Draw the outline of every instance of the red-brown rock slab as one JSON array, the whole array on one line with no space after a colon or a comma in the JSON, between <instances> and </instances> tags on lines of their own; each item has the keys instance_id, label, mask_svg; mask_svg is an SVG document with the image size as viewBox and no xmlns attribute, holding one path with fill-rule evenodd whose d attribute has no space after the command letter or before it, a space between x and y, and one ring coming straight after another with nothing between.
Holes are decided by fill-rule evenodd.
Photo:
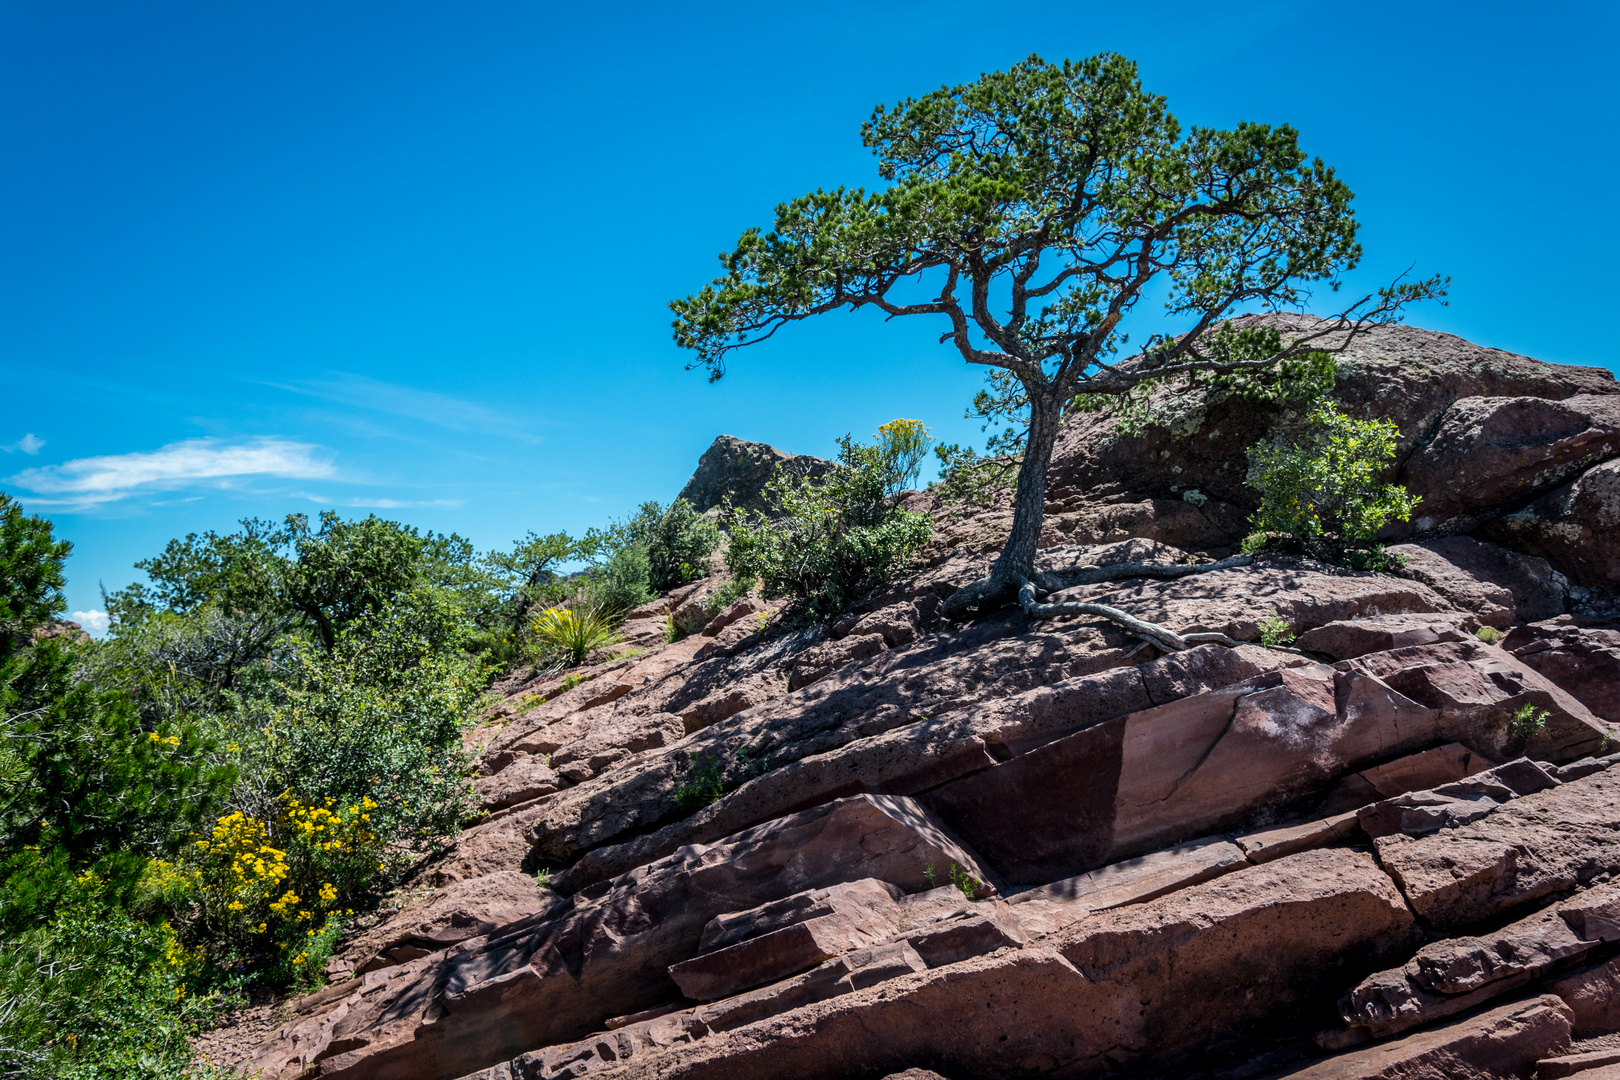
<instances>
[{"instance_id":1,"label":"red-brown rock slab","mask_svg":"<svg viewBox=\"0 0 1620 1080\"><path fill-rule=\"evenodd\" d=\"M536 924L460 943L448 953L417 960L383 989L368 994L363 987L328 1013L269 1043L254 1060L267 1077L293 1077L318 1060L324 1077L432 1080L456 1077L531 1049L582 1036L611 1017L650 1007L679 993L666 969L696 953L705 927L716 915L750 908L803 891L871 877L914 891L926 885L924 867L956 864L983 875L975 858L951 840L916 803L900 798L857 795L749 830L713 847L692 846L622 877L598 900L576 903Z\"/></svg>"},{"instance_id":2,"label":"red-brown rock slab","mask_svg":"<svg viewBox=\"0 0 1620 1080\"><path fill-rule=\"evenodd\" d=\"M1620 1080L1620 1049L1612 1048L1567 1054L1537 1061L1535 1074L1538 1080L1557 1080L1579 1074L1586 1080Z\"/></svg>"},{"instance_id":3,"label":"red-brown rock slab","mask_svg":"<svg viewBox=\"0 0 1620 1080\"><path fill-rule=\"evenodd\" d=\"M708 923L699 942L700 955L672 966L669 973L687 998L705 1001L716 1000L753 987L782 980L849 951L876 944L894 932L901 913L896 901L902 893L892 885L871 878L823 889L809 890L746 911L717 916Z\"/></svg>"},{"instance_id":4,"label":"red-brown rock slab","mask_svg":"<svg viewBox=\"0 0 1620 1080\"><path fill-rule=\"evenodd\" d=\"M1534 621L1561 615L1568 600L1569 582L1544 559L1466 536L1450 536L1415 544L1390 547L1390 551L1407 561L1401 572L1428 584L1461 611L1473 613L1488 625L1506 625L1486 617L1486 612L1497 605L1508 609L1511 621Z\"/></svg>"},{"instance_id":5,"label":"red-brown rock slab","mask_svg":"<svg viewBox=\"0 0 1620 1080\"><path fill-rule=\"evenodd\" d=\"M1515 627L1500 644L1504 649L1579 700L1604 722L1620 725L1620 629L1582 628L1568 615L1556 619Z\"/></svg>"},{"instance_id":6,"label":"red-brown rock slab","mask_svg":"<svg viewBox=\"0 0 1620 1080\"><path fill-rule=\"evenodd\" d=\"M1248 865L1249 861L1240 846L1218 837L1188 842L1020 892L1009 898L1011 904L1026 904L1038 901L1074 906L1076 920L1082 914L1151 900L1170 892L1197 884Z\"/></svg>"},{"instance_id":7,"label":"red-brown rock slab","mask_svg":"<svg viewBox=\"0 0 1620 1080\"><path fill-rule=\"evenodd\" d=\"M1606 726L1575 698L1503 649L1474 640L1402 648L1338 663L1340 671L1362 671L1378 677L1405 696L1439 711L1443 734L1496 761L1526 754L1538 760L1562 763L1597 751L1604 742ZM1545 724L1528 740L1514 733L1508 725L1519 709L1527 706L1546 711Z\"/></svg>"},{"instance_id":8,"label":"red-brown rock slab","mask_svg":"<svg viewBox=\"0 0 1620 1080\"><path fill-rule=\"evenodd\" d=\"M1329 818L1318 819L1295 825L1265 830L1235 838L1235 843L1249 860L1257 864L1305 851L1351 842L1362 838L1358 819L1354 811Z\"/></svg>"},{"instance_id":9,"label":"red-brown rock slab","mask_svg":"<svg viewBox=\"0 0 1620 1080\"><path fill-rule=\"evenodd\" d=\"M556 773L548 764L544 756L524 754L493 775L478 778L474 782L474 788L484 810L494 810L554 793L560 788L561 782Z\"/></svg>"},{"instance_id":10,"label":"red-brown rock slab","mask_svg":"<svg viewBox=\"0 0 1620 1080\"><path fill-rule=\"evenodd\" d=\"M1417 839L1394 835L1376 841L1379 861L1395 878L1414 910L1436 929L1453 930L1502 915L1542 898L1567 892L1602 875L1620 873L1620 775L1610 769L1508 802L1476 821Z\"/></svg>"},{"instance_id":11,"label":"red-brown rock slab","mask_svg":"<svg viewBox=\"0 0 1620 1080\"><path fill-rule=\"evenodd\" d=\"M1467 616L1449 615L1401 614L1371 616L1365 618L1332 622L1305 632L1293 644L1304 651L1324 654L1336 660L1350 659L1372 652L1439 642L1464 640L1468 635L1467 622L1475 621Z\"/></svg>"},{"instance_id":12,"label":"red-brown rock slab","mask_svg":"<svg viewBox=\"0 0 1620 1080\"><path fill-rule=\"evenodd\" d=\"M1319 808L1322 814L1333 815L1352 811L1373 802L1410 792L1432 788L1490 769L1495 763L1475 753L1459 743L1448 743L1350 774L1339 781Z\"/></svg>"},{"instance_id":13,"label":"red-brown rock slab","mask_svg":"<svg viewBox=\"0 0 1620 1080\"><path fill-rule=\"evenodd\" d=\"M1563 999L1572 1010L1575 1035L1585 1037L1620 1031L1620 957L1588 967L1547 983L1547 990Z\"/></svg>"},{"instance_id":14,"label":"red-brown rock slab","mask_svg":"<svg viewBox=\"0 0 1620 1080\"><path fill-rule=\"evenodd\" d=\"M1496 1080L1509 1077L1532 1078L1537 1061L1570 1046L1571 1012L1556 996L1545 995L1510 1004L1391 1042L1349 1052L1277 1078L1281 1080Z\"/></svg>"},{"instance_id":15,"label":"red-brown rock slab","mask_svg":"<svg viewBox=\"0 0 1620 1080\"><path fill-rule=\"evenodd\" d=\"M342 954L352 958L358 974L414 959L470 938L486 935L512 923L558 909L566 903L561 897L538 884L533 875L507 870L450 884L411 904L373 929L345 943ZM330 994L334 987L321 991Z\"/></svg>"},{"instance_id":16,"label":"red-brown rock slab","mask_svg":"<svg viewBox=\"0 0 1620 1080\"><path fill-rule=\"evenodd\" d=\"M1009 947L1021 947L1028 941L1029 935L1016 915L1010 912L1006 904L992 901L974 906L925 930L909 934L905 940L930 968L936 968Z\"/></svg>"},{"instance_id":17,"label":"red-brown rock slab","mask_svg":"<svg viewBox=\"0 0 1620 1080\"><path fill-rule=\"evenodd\" d=\"M1089 917L1049 939L897 978L861 991L806 1005L677 1047L637 1055L603 1069L601 1077L839 1080L910 1067L932 1067L947 1075L1020 1075L1057 1071L1074 1078L1110 1075L1122 1067L1145 1070L1216 1043L1239 1043L1264 1022L1275 1023L1361 966L1407 946L1413 927L1410 913L1388 879L1364 853L1327 851L1302 854L1234 874L1149 903ZM1536 1056L1545 1056L1555 1042L1543 1040Z\"/></svg>"},{"instance_id":18,"label":"red-brown rock slab","mask_svg":"<svg viewBox=\"0 0 1620 1080\"><path fill-rule=\"evenodd\" d=\"M930 806L1012 884L1041 884L1191 838L1242 826L1263 808L1320 793L1346 768L1434 740L1439 734L1438 713L1410 700L1371 676L1315 665L1281 670L1232 686L1098 724L1024 752L995 767L945 785L924 797Z\"/></svg>"},{"instance_id":19,"label":"red-brown rock slab","mask_svg":"<svg viewBox=\"0 0 1620 1080\"><path fill-rule=\"evenodd\" d=\"M1341 1014L1350 1032L1338 1041L1363 1041L1370 1037L1381 1038L1457 1014L1517 988L1559 965L1567 966L1604 944L1603 929L1612 929L1620 937L1620 926L1610 927L1604 920L1620 907L1620 889L1608 885L1582 894L1572 904L1554 905L1486 934L1445 939L1425 945L1404 966L1367 977L1341 1003Z\"/></svg>"},{"instance_id":20,"label":"red-brown rock slab","mask_svg":"<svg viewBox=\"0 0 1620 1080\"><path fill-rule=\"evenodd\" d=\"M994 765L998 759L1076 728L1150 707L1157 702L1237 682L1299 662L1299 658L1249 645L1234 649L1207 645L1136 666L1114 667L986 699L974 706L916 720L881 706L814 736L792 725L775 730L798 760L785 761L687 818L618 845L605 842L663 807L666 815L674 809L673 790L682 777L673 760L634 762L621 768L610 785L593 782L561 794L539 812L533 834L539 853L549 861L566 862L581 848L594 847L552 880L557 889L569 893L671 852L683 844L705 843L781 814L856 791L919 792ZM738 740L761 739L771 726L767 718L749 712L707 730L680 748L683 753L725 760Z\"/></svg>"}]
</instances>

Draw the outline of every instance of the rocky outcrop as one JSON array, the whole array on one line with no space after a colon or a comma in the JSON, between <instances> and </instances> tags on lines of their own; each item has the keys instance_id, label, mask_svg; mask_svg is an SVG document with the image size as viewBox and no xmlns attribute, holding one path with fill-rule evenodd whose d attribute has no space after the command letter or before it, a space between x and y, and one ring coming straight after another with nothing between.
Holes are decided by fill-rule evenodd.
<instances>
[{"instance_id":1,"label":"rocky outcrop","mask_svg":"<svg viewBox=\"0 0 1620 1080\"><path fill-rule=\"evenodd\" d=\"M1608 1061L1595 1039L1620 1030L1620 755L1608 756L1620 682L1620 634L1593 614L1605 537L1564 528L1558 551L1519 544L1509 533L1608 465L1617 388L1605 371L1557 368L1408 328L1383 328L1356 345L1335 394L1352 410L1393 416L1402 426L1400 474L1422 488L1436 533L1393 548L1407 563L1399 574L1356 573L1282 555L1174 581L1129 580L1070 589L1056 598L1105 602L1182 633L1213 629L1250 644L1163 653L1103 619L1031 620L1009 607L956 626L940 621L941 601L985 571L1001 511L944 520L924 563L826 626L784 626L779 607L749 596L717 611L705 583L683 588L630 613L640 654L595 662L576 675L507 680L477 733L479 817L400 899L401 910L344 945L329 986L295 1003L255 1059L265 1076L481 1080L1039 1076L1495 1077L1570 1074ZM1092 415L1065 432L1051 488L1042 564L1196 561L1241 537L1248 508L1241 448L1289 419L1231 400L1187 400L1138 437ZM1606 512L1569 497L1557 512L1599 530ZM1279 617L1296 636L1291 647L1262 647L1259 625Z\"/></svg>"},{"instance_id":2,"label":"rocky outcrop","mask_svg":"<svg viewBox=\"0 0 1620 1080\"><path fill-rule=\"evenodd\" d=\"M744 510L764 512L768 509L762 497L765 486L779 470L791 477L822 477L833 468L833 462L807 455L787 454L767 444L746 441L729 435L720 435L701 456L696 470L678 496L692 504L700 512L716 508L729 496L733 506Z\"/></svg>"}]
</instances>

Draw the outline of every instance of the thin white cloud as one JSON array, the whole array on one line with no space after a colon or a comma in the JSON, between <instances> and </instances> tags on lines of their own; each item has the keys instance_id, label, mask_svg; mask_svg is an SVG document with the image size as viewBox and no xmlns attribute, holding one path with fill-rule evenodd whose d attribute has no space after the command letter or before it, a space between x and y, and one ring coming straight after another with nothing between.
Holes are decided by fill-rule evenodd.
<instances>
[{"instance_id":1,"label":"thin white cloud","mask_svg":"<svg viewBox=\"0 0 1620 1080\"><path fill-rule=\"evenodd\" d=\"M531 430L533 422L472 401L386 382L359 375L339 374L331 379L290 384L274 383L275 387L307 396L433 424L459 431L491 433L530 442L540 441Z\"/></svg>"},{"instance_id":2,"label":"thin white cloud","mask_svg":"<svg viewBox=\"0 0 1620 1080\"><path fill-rule=\"evenodd\" d=\"M0 446L0 450L10 453L18 451L31 456L36 455L45 444L45 440L39 438L32 433L27 433L17 443Z\"/></svg>"},{"instance_id":3,"label":"thin white cloud","mask_svg":"<svg viewBox=\"0 0 1620 1080\"><path fill-rule=\"evenodd\" d=\"M7 478L8 482L41 495L66 497L55 502L92 505L120 500L142 492L175 490L202 484L229 486L236 477L265 476L299 479L329 479L337 472L319 446L272 438L259 438L236 444L207 438L177 442L154 451L92 457L26 470Z\"/></svg>"},{"instance_id":4,"label":"thin white cloud","mask_svg":"<svg viewBox=\"0 0 1620 1080\"><path fill-rule=\"evenodd\" d=\"M318 504L351 508L389 509L439 507L455 508L465 505L464 499L405 500L383 497L371 498L356 498L334 499L324 495L305 492L300 497Z\"/></svg>"},{"instance_id":5,"label":"thin white cloud","mask_svg":"<svg viewBox=\"0 0 1620 1080\"><path fill-rule=\"evenodd\" d=\"M71 618L93 637L99 638L104 635L110 624L110 617L108 613L92 609L88 611L74 611Z\"/></svg>"}]
</instances>

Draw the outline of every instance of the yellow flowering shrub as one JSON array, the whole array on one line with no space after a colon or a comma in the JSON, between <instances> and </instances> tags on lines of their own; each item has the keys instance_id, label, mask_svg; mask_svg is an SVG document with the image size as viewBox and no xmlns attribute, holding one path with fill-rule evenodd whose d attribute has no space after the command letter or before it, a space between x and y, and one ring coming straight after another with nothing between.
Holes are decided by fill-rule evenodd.
<instances>
[{"instance_id":1,"label":"yellow flowering shrub","mask_svg":"<svg viewBox=\"0 0 1620 1080\"><path fill-rule=\"evenodd\" d=\"M368 886L382 857L382 839L369 822L378 804L368 797L343 807L328 799L318 806L285 794L277 817L264 822L239 811L218 818L210 834L194 840L189 869L162 867L150 871L155 885L189 873L194 916L207 936L237 952L236 961L277 970L292 982L308 982L329 953L346 916L353 912L344 907Z\"/></svg>"}]
</instances>

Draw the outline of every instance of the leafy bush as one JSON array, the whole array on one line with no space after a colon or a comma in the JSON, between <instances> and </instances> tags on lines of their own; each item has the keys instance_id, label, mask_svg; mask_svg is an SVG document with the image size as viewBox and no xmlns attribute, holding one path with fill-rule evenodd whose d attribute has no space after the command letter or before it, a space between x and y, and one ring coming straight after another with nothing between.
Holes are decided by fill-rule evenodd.
<instances>
[{"instance_id":1,"label":"leafy bush","mask_svg":"<svg viewBox=\"0 0 1620 1080\"><path fill-rule=\"evenodd\" d=\"M1508 722L1508 731L1513 736L1526 739L1533 737L1542 731L1550 714L1548 710L1526 703L1519 708Z\"/></svg>"},{"instance_id":2,"label":"leafy bush","mask_svg":"<svg viewBox=\"0 0 1620 1080\"><path fill-rule=\"evenodd\" d=\"M1482 642L1488 644L1493 644L1500 640L1504 635L1499 629L1491 626L1481 626L1475 633L1475 637Z\"/></svg>"},{"instance_id":3,"label":"leafy bush","mask_svg":"<svg viewBox=\"0 0 1620 1080\"><path fill-rule=\"evenodd\" d=\"M1285 646L1294 640L1295 636L1288 622L1273 611L1269 616L1258 621L1257 626L1259 630L1261 644L1268 646Z\"/></svg>"},{"instance_id":4,"label":"leafy bush","mask_svg":"<svg viewBox=\"0 0 1620 1080\"><path fill-rule=\"evenodd\" d=\"M715 522L697 512L686 499L678 499L665 510L656 502L646 502L628 526L629 540L645 549L649 566L649 582L653 591L662 592L705 576L708 571L708 559L720 545L720 532Z\"/></svg>"},{"instance_id":5,"label":"leafy bush","mask_svg":"<svg viewBox=\"0 0 1620 1080\"><path fill-rule=\"evenodd\" d=\"M604 609L586 604L570 607L557 607L547 609L534 618L531 630L533 638L542 648L545 656L563 659L574 664L580 663L589 652L618 640L612 617Z\"/></svg>"},{"instance_id":6,"label":"leafy bush","mask_svg":"<svg viewBox=\"0 0 1620 1080\"><path fill-rule=\"evenodd\" d=\"M1397 425L1385 420L1353 420L1329 402L1322 401L1311 411L1303 429L1289 439L1260 442L1250 449L1248 483L1263 495L1260 507L1252 519L1258 532L1286 534L1307 550L1338 562L1349 559L1370 570L1386 560L1371 541L1389 520L1408 520L1418 500L1399 485L1379 482L1380 475L1396 454Z\"/></svg>"},{"instance_id":7,"label":"leafy bush","mask_svg":"<svg viewBox=\"0 0 1620 1080\"><path fill-rule=\"evenodd\" d=\"M921 463L934 441L924 424L920 420L897 419L879 427L876 437L876 448L882 456L892 477L892 494L914 487L919 478Z\"/></svg>"},{"instance_id":8,"label":"leafy bush","mask_svg":"<svg viewBox=\"0 0 1620 1080\"><path fill-rule=\"evenodd\" d=\"M86 883L59 897L60 903L26 931L0 944L0 1001L6 1010L0 1021L0 1077L26 1077L36 1080L191 1080L222 1074L195 1064L185 1035L212 1018L214 999L193 994L185 982L195 969L197 957L183 947L166 924L149 922L99 898L94 883Z\"/></svg>"},{"instance_id":9,"label":"leafy bush","mask_svg":"<svg viewBox=\"0 0 1620 1080\"><path fill-rule=\"evenodd\" d=\"M726 509L730 542L725 561L735 580L760 580L766 596L788 595L801 601L809 614L819 617L832 616L895 572L932 534L932 522L926 514L903 510L892 501L903 480L893 448L862 445L842 437L837 467L822 478L795 478L779 472L766 486L765 501L781 515L774 520L763 514L749 515Z\"/></svg>"},{"instance_id":10,"label":"leafy bush","mask_svg":"<svg viewBox=\"0 0 1620 1080\"><path fill-rule=\"evenodd\" d=\"M646 546L631 541L616 549L605 563L588 571L585 595L587 604L611 619L622 618L625 612L654 598L651 564Z\"/></svg>"},{"instance_id":11,"label":"leafy bush","mask_svg":"<svg viewBox=\"0 0 1620 1080\"><path fill-rule=\"evenodd\" d=\"M724 610L737 600L752 593L756 581L736 578L731 578L718 586L705 602L705 608L711 618Z\"/></svg>"}]
</instances>

